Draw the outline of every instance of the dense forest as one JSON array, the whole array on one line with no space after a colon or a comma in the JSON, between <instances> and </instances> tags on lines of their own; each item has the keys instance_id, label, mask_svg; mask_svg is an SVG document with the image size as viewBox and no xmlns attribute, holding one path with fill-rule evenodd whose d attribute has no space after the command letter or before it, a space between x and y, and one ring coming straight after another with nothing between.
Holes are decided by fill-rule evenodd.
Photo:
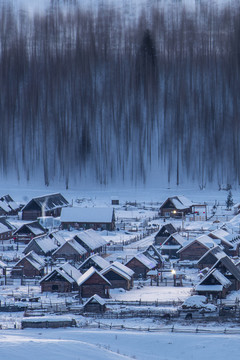
<instances>
[{"instance_id":1,"label":"dense forest","mask_svg":"<svg viewBox=\"0 0 240 360\"><path fill-rule=\"evenodd\" d=\"M184 181L194 181L203 189L209 182L240 184L240 7L234 6L221 7L199 4L194 11L179 6L166 9L155 7L149 8L132 18L109 7L100 6L95 12L80 9L77 5L67 12L53 3L45 12L32 14L5 6L0 7L0 119L1 123L0 142L0 176L15 176L20 180L24 178L31 181L38 176L47 185L60 180L65 183L66 188L85 179L97 184L129 183L136 184L146 184L154 179L156 183L179 184Z\"/></svg>"}]
</instances>

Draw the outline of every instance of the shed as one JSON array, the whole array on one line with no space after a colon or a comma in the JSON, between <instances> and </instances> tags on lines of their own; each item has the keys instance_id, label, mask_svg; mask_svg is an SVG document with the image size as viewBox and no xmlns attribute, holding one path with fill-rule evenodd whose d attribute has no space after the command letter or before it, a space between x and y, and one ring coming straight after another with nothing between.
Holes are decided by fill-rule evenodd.
<instances>
[{"instance_id":1,"label":"shed","mask_svg":"<svg viewBox=\"0 0 240 360\"><path fill-rule=\"evenodd\" d=\"M93 313L101 313L105 312L106 308L106 301L98 295L96 294L87 300L83 307L84 308L84 312Z\"/></svg>"}]
</instances>

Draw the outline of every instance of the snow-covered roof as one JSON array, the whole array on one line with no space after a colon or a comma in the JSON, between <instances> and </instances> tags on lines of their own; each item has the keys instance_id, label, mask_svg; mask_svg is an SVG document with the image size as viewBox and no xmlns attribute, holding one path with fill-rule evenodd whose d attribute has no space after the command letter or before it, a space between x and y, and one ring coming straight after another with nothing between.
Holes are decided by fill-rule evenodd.
<instances>
[{"instance_id":1,"label":"snow-covered roof","mask_svg":"<svg viewBox=\"0 0 240 360\"><path fill-rule=\"evenodd\" d=\"M45 265L45 263L43 259L33 251L31 251L27 254L20 260L15 264L15 266L16 268L23 259L27 259L29 263L38 270L41 270Z\"/></svg>"},{"instance_id":2,"label":"snow-covered roof","mask_svg":"<svg viewBox=\"0 0 240 360\"><path fill-rule=\"evenodd\" d=\"M176 209L182 210L190 207L194 205L193 204L190 200L183 196L178 196L170 198L171 202L172 202Z\"/></svg>"},{"instance_id":3,"label":"snow-covered roof","mask_svg":"<svg viewBox=\"0 0 240 360\"><path fill-rule=\"evenodd\" d=\"M1 201L0 202L0 208L1 208L7 213L8 213L12 210L11 209L5 202Z\"/></svg>"},{"instance_id":4,"label":"snow-covered roof","mask_svg":"<svg viewBox=\"0 0 240 360\"><path fill-rule=\"evenodd\" d=\"M225 287L227 287L231 285L231 281L226 278L219 270L215 269L212 271L212 275L216 278L216 280L220 282L220 284L224 286Z\"/></svg>"},{"instance_id":5,"label":"snow-covered roof","mask_svg":"<svg viewBox=\"0 0 240 360\"><path fill-rule=\"evenodd\" d=\"M90 302L91 302L95 301L101 305L105 305L106 301L106 300L100 297L100 296L96 294L94 295L88 299L84 305L84 306L88 304Z\"/></svg>"},{"instance_id":6,"label":"snow-covered roof","mask_svg":"<svg viewBox=\"0 0 240 360\"><path fill-rule=\"evenodd\" d=\"M212 254L217 259L221 259L221 258L226 256L226 253L218 246L215 247L210 249L198 260L198 263L202 263L201 262L208 254Z\"/></svg>"},{"instance_id":7,"label":"snow-covered roof","mask_svg":"<svg viewBox=\"0 0 240 360\"><path fill-rule=\"evenodd\" d=\"M54 269L48 274L43 277L40 281L40 284L42 281L46 281L49 279L56 273L57 273L65 279L70 283L73 284L74 282L78 282L78 281L82 274L80 274L82 273L70 264L68 263L66 263Z\"/></svg>"},{"instance_id":8,"label":"snow-covered roof","mask_svg":"<svg viewBox=\"0 0 240 360\"><path fill-rule=\"evenodd\" d=\"M168 248L173 248L173 246L177 249L180 247L184 246L188 241L184 238L178 233L177 232L175 233L170 235L163 243L161 247L162 250L163 248L163 246L171 246ZM165 244L172 238L174 238L179 245L179 247L178 245L167 245Z\"/></svg>"},{"instance_id":9,"label":"snow-covered roof","mask_svg":"<svg viewBox=\"0 0 240 360\"><path fill-rule=\"evenodd\" d=\"M218 245L216 243L213 239L206 235L203 235L193 240L186 243L178 252L179 253L183 251L188 247L194 243L196 242L200 243L204 246L209 249L214 247Z\"/></svg>"},{"instance_id":10,"label":"snow-covered roof","mask_svg":"<svg viewBox=\"0 0 240 360\"><path fill-rule=\"evenodd\" d=\"M78 282L79 279L82 275L82 273L77 269L69 263L67 261L66 263L60 266L59 269L65 271L65 273L69 275L70 277L74 279L75 282Z\"/></svg>"},{"instance_id":11,"label":"snow-covered roof","mask_svg":"<svg viewBox=\"0 0 240 360\"><path fill-rule=\"evenodd\" d=\"M84 265L89 262L90 259L97 265L102 269L103 269L109 266L110 263L105 259L101 257L101 256L97 254L94 254L92 255L85 260L80 266L80 268L84 268Z\"/></svg>"},{"instance_id":12,"label":"snow-covered roof","mask_svg":"<svg viewBox=\"0 0 240 360\"><path fill-rule=\"evenodd\" d=\"M107 242L98 232L93 230L94 229L90 229L88 230L79 232L74 238L75 238L75 240L83 242L89 249L94 250L106 245L107 243Z\"/></svg>"},{"instance_id":13,"label":"snow-covered roof","mask_svg":"<svg viewBox=\"0 0 240 360\"><path fill-rule=\"evenodd\" d=\"M73 248L79 255L82 255L87 253L86 249L81 246L75 239L71 239L69 240L68 240L62 245L58 248L57 248L53 254L53 255L62 250L63 247L67 244Z\"/></svg>"},{"instance_id":14,"label":"snow-covered roof","mask_svg":"<svg viewBox=\"0 0 240 360\"><path fill-rule=\"evenodd\" d=\"M80 278L78 281L78 285L80 286L84 283L92 276L96 273L106 282L110 285L112 284L99 272L93 267L92 267L86 271Z\"/></svg>"},{"instance_id":15,"label":"snow-covered roof","mask_svg":"<svg viewBox=\"0 0 240 360\"><path fill-rule=\"evenodd\" d=\"M47 236L45 237L38 238L37 237L36 242L41 249L42 249L44 253L47 253L52 251L56 249L57 247L57 246L52 239Z\"/></svg>"},{"instance_id":16,"label":"snow-covered roof","mask_svg":"<svg viewBox=\"0 0 240 360\"><path fill-rule=\"evenodd\" d=\"M21 230L25 227L36 236L41 235L45 233L45 229L37 222L39 221L31 221L33 222L26 223L19 227L14 233L15 234L21 232Z\"/></svg>"},{"instance_id":17,"label":"snow-covered roof","mask_svg":"<svg viewBox=\"0 0 240 360\"><path fill-rule=\"evenodd\" d=\"M231 285L231 281L226 278L218 269L214 268L212 268L201 280L198 285L202 285L207 286L204 283L208 277L209 278L212 275L223 287L227 288Z\"/></svg>"},{"instance_id":18,"label":"snow-covered roof","mask_svg":"<svg viewBox=\"0 0 240 360\"><path fill-rule=\"evenodd\" d=\"M157 266L157 262L153 259L149 259L147 256L142 253L139 253L137 254L130 259L126 264L126 265L134 258L135 258L144 265L150 270Z\"/></svg>"},{"instance_id":19,"label":"snow-covered roof","mask_svg":"<svg viewBox=\"0 0 240 360\"><path fill-rule=\"evenodd\" d=\"M196 291L213 292L219 292L223 290L223 286L221 285L197 285L195 288Z\"/></svg>"},{"instance_id":20,"label":"snow-covered roof","mask_svg":"<svg viewBox=\"0 0 240 360\"><path fill-rule=\"evenodd\" d=\"M120 275L126 279L130 281L134 273L134 271L130 269L126 266L117 261L115 261L115 262L111 264L106 268L101 271L102 272L100 273L104 275L110 271L112 271Z\"/></svg>"},{"instance_id":21,"label":"snow-covered roof","mask_svg":"<svg viewBox=\"0 0 240 360\"><path fill-rule=\"evenodd\" d=\"M37 197L34 198L27 203L22 210L23 211L28 210L28 208L30 208L32 203L38 204L37 205L38 207L44 211L42 212L52 210L65 206L68 206L69 204L67 200L59 193L55 193L53 194L48 194L43 196Z\"/></svg>"},{"instance_id":22,"label":"snow-covered roof","mask_svg":"<svg viewBox=\"0 0 240 360\"><path fill-rule=\"evenodd\" d=\"M64 244L66 241L66 239L58 232L60 231L53 231L55 232L51 232L49 235L51 239L52 238L55 244L59 246Z\"/></svg>"},{"instance_id":23,"label":"snow-covered roof","mask_svg":"<svg viewBox=\"0 0 240 360\"><path fill-rule=\"evenodd\" d=\"M232 234L229 234L226 230L219 228L221 229L217 229L209 233L208 236L219 239L226 244L230 246L232 246L231 242L236 235Z\"/></svg>"},{"instance_id":24,"label":"snow-covered roof","mask_svg":"<svg viewBox=\"0 0 240 360\"><path fill-rule=\"evenodd\" d=\"M68 208L63 208L61 214L61 222L69 222L90 223L111 223L113 218L113 208L109 207L104 207L100 208L94 207L89 208L75 207L66 207Z\"/></svg>"}]
</instances>

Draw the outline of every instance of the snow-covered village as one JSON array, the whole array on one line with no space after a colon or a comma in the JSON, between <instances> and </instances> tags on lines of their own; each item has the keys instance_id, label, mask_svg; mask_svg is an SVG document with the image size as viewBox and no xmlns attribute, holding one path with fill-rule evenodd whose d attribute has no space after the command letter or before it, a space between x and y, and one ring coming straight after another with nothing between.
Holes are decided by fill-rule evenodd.
<instances>
[{"instance_id":1,"label":"snow-covered village","mask_svg":"<svg viewBox=\"0 0 240 360\"><path fill-rule=\"evenodd\" d=\"M120 359L153 360L239 360L240 322L240 102L240 4L237 0L0 0L0 298L0 360L116 360Z\"/></svg>"},{"instance_id":2,"label":"snow-covered village","mask_svg":"<svg viewBox=\"0 0 240 360\"><path fill-rule=\"evenodd\" d=\"M127 190L118 194L104 191L89 191L89 197L82 196L76 191L34 196L24 203L18 201L28 197L21 191L14 190L17 201L11 193L3 195L0 202L1 222L0 264L1 268L0 289L0 320L1 332L8 338L11 333L14 346L19 346L19 338L28 337L21 352L24 359L28 341L39 342L39 336L48 338L49 346L58 333L62 340L66 334L75 341L78 333L81 340L91 334L93 342L98 349L91 359L105 358L116 359L121 355L142 359L143 355L150 359L160 358L146 342L146 351L150 351L148 356L140 347L136 349L128 344L126 350L122 344L112 344L108 336L117 338L135 332L140 336L146 333L150 341L174 336L179 342L182 336L194 336L195 342L204 341L214 334L212 350L218 334L221 342L228 338L240 335L240 204L236 202L237 192L226 187L225 190L205 191L188 191L188 195L174 195L174 190L165 189L155 196L155 191L137 194ZM0 343L0 354L7 354L10 348L4 348L4 336ZM56 356L52 349L46 348L46 356ZM102 332L106 335L103 343L98 339ZM223 350L220 358L227 355ZM167 351L164 358L170 359ZM79 358L70 354L70 359ZM171 356L176 356L176 348ZM31 192L40 194L41 190ZM202 356L202 351L196 356Z\"/></svg>"}]
</instances>

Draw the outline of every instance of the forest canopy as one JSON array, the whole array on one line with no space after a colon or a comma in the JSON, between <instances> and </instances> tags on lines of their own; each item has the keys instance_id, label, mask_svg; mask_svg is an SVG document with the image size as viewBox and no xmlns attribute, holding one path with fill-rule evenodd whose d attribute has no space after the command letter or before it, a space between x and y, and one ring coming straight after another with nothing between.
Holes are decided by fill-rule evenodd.
<instances>
[{"instance_id":1,"label":"forest canopy","mask_svg":"<svg viewBox=\"0 0 240 360\"><path fill-rule=\"evenodd\" d=\"M4 5L0 9L0 116L1 122L0 145L0 169L2 176L15 175L19 180L23 178L30 181L36 177L41 177L46 186L60 179L68 187L71 182L81 183L83 178L99 184L127 183L144 184L154 178L158 185L162 182L178 184L185 180L194 181L202 187L211 182L232 184L240 182L240 100L240 7L219 7L199 4L194 12L183 7L161 8L153 7L143 11L130 21L125 15L110 7L102 7L97 11L83 11L76 5L73 11L62 11L60 6L52 6L43 13L29 14Z\"/></svg>"}]
</instances>

